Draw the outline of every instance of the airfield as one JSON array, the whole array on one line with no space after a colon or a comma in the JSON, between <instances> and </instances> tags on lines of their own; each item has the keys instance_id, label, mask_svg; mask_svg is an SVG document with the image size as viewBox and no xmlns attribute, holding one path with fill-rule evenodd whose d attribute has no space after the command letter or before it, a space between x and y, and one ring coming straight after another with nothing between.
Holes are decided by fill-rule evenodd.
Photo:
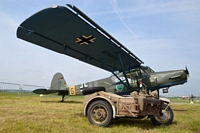
<instances>
[{"instance_id":1,"label":"airfield","mask_svg":"<svg viewBox=\"0 0 200 133\"><path fill-rule=\"evenodd\" d=\"M190 104L190 101L186 98L187 99L174 98L170 98L172 104L170 105L174 112L174 119L172 124L168 126L155 126L151 123L150 119L130 119L128 118L124 119L113 120L109 127L104 128L89 124L88 118L83 116L83 106L82 104L83 96L72 96L67 99L62 103L60 102L61 98L57 96L53 95L49 95L41 96L34 94L30 92L8 92L0 91L0 127L0 133L9 132L56 132L84 133L92 132L99 133L105 132L112 133L116 132L125 133L131 132L152 133L164 133L162 132L173 133L177 132L186 133L192 133L200 131L200 116L199 109L200 111L200 106L196 99L194 99L194 104Z\"/></svg>"}]
</instances>

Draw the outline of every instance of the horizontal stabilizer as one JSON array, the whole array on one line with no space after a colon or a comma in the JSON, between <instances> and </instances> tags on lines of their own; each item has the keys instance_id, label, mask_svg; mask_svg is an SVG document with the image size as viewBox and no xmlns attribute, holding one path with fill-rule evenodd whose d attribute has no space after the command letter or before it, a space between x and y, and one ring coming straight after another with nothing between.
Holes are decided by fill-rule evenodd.
<instances>
[{"instance_id":1,"label":"horizontal stabilizer","mask_svg":"<svg viewBox=\"0 0 200 133\"><path fill-rule=\"evenodd\" d=\"M68 95L68 90L53 90L41 89L37 89L33 91L33 93L40 94L49 94L58 93L58 95Z\"/></svg>"}]
</instances>

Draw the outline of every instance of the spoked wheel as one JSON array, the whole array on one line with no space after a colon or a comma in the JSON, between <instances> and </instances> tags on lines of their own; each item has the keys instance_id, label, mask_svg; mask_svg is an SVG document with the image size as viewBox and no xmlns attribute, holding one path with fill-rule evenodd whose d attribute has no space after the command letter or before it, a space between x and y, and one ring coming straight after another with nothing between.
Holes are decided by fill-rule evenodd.
<instances>
[{"instance_id":1,"label":"spoked wheel","mask_svg":"<svg viewBox=\"0 0 200 133\"><path fill-rule=\"evenodd\" d=\"M153 124L158 125L168 125L172 123L174 116L172 109L171 109L169 105L168 107L165 103L162 108L162 115L158 116L151 117L151 120Z\"/></svg>"},{"instance_id":2,"label":"spoked wheel","mask_svg":"<svg viewBox=\"0 0 200 133\"><path fill-rule=\"evenodd\" d=\"M106 102L102 100L99 100L95 101L92 103L91 104L88 108L87 112L87 116L91 124L95 124L96 125L105 127L111 122L112 118L112 112L110 104L109 104Z\"/></svg>"}]
</instances>

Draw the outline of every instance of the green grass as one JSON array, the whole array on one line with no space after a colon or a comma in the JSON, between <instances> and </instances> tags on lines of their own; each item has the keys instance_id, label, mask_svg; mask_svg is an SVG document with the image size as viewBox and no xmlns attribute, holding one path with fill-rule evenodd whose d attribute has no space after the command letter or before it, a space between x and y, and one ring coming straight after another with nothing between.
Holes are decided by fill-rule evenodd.
<instances>
[{"instance_id":1,"label":"green grass","mask_svg":"<svg viewBox=\"0 0 200 133\"><path fill-rule=\"evenodd\" d=\"M188 98L184 99L180 98L168 98L172 101L170 102L177 103L190 103L190 100ZM196 98L194 98L194 102L196 102Z\"/></svg>"},{"instance_id":2,"label":"green grass","mask_svg":"<svg viewBox=\"0 0 200 133\"><path fill-rule=\"evenodd\" d=\"M14 93L0 93L0 133L9 132L16 132L20 133L29 132L51 132L60 133L58 132L85 133L91 132L100 133L104 132L113 133L117 132L124 133L131 133L135 132L146 133L161 133L165 132L170 133L177 133L175 132L187 133L200 132L200 105L194 104L189 104L189 100L181 101L177 99L170 100L172 101L171 106L174 112L174 120L172 124L168 126L154 126L149 119L125 119L113 120L109 127L104 128L89 124L88 118L83 116L83 107L82 102L83 96L77 96L68 98L64 103L60 103L61 97L56 96L52 95L40 97L31 93L28 93L21 95Z\"/></svg>"}]
</instances>

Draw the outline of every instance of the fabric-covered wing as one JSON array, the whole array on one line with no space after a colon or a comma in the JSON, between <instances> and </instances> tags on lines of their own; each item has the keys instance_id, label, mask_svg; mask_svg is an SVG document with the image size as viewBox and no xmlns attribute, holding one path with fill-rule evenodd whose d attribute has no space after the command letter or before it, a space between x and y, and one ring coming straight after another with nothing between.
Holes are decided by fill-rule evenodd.
<instances>
[{"instance_id":1,"label":"fabric-covered wing","mask_svg":"<svg viewBox=\"0 0 200 133\"><path fill-rule=\"evenodd\" d=\"M139 67L143 62L121 44L115 39L111 36L79 10L76 7L67 5L70 7L58 6L50 7L40 11L33 15L27 19L18 27L17 32L17 37L27 41L59 53L67 55L105 70L112 71L117 71L129 70L136 67Z\"/></svg>"}]
</instances>

